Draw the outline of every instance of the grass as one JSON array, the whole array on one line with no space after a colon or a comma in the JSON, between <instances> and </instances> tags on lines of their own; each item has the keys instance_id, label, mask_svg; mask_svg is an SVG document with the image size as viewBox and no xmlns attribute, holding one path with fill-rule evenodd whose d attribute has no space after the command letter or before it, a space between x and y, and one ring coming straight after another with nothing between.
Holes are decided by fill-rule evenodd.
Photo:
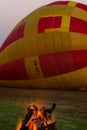
<instances>
[{"instance_id":1,"label":"grass","mask_svg":"<svg viewBox=\"0 0 87 130\"><path fill-rule=\"evenodd\" d=\"M15 130L16 125L19 118L22 118L22 120L25 115L26 107L27 106L21 103L19 104L20 103L7 102L3 101L5 102L0 101L0 130ZM70 117L69 113L60 113L56 112L55 115L56 120L57 124L57 130L87 130L87 119L79 118L75 116L74 116L71 115Z\"/></svg>"},{"instance_id":2,"label":"grass","mask_svg":"<svg viewBox=\"0 0 87 130\"><path fill-rule=\"evenodd\" d=\"M57 122L58 122L57 128L60 130L87 130L87 120L83 119L82 119L75 117L69 116L67 113L66 115L62 114L63 115L59 115L57 118Z\"/></svg>"},{"instance_id":3,"label":"grass","mask_svg":"<svg viewBox=\"0 0 87 130\"><path fill-rule=\"evenodd\" d=\"M19 118L20 117L22 117L24 113L24 110L22 106L20 105L15 104L11 103L0 102L0 130L15 130L16 125Z\"/></svg>"},{"instance_id":4,"label":"grass","mask_svg":"<svg viewBox=\"0 0 87 130\"><path fill-rule=\"evenodd\" d=\"M15 130L19 118L23 119L26 113L26 109L29 103L34 102L37 106L39 105L43 106L50 107L53 102L56 102L57 106L54 112L56 121L57 123L57 130L87 130L87 92L79 91L66 91L48 90L36 90L24 89L10 88L6 88L0 87L0 130Z\"/></svg>"}]
</instances>

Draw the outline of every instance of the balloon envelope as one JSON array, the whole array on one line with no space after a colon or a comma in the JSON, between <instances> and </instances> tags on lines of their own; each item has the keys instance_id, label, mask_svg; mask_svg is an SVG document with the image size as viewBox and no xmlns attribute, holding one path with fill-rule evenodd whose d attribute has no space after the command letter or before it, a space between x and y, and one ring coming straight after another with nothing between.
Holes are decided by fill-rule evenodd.
<instances>
[{"instance_id":1,"label":"balloon envelope","mask_svg":"<svg viewBox=\"0 0 87 130\"><path fill-rule=\"evenodd\" d=\"M78 89L83 88L87 86L87 5L82 4L77 2L69 1L58 1L45 5L37 9L27 16L16 25L16 26L9 35L3 44L0 49L0 85L4 86L17 87L39 88L50 89Z\"/></svg>"}]
</instances>

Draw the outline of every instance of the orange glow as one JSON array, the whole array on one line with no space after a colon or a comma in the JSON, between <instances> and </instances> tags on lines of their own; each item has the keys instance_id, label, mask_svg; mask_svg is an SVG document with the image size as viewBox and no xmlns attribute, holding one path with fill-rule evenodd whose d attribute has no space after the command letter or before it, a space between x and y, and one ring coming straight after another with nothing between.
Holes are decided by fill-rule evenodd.
<instances>
[{"instance_id":1,"label":"orange glow","mask_svg":"<svg viewBox=\"0 0 87 130\"><path fill-rule=\"evenodd\" d=\"M19 118L18 123L15 130L20 130L22 124L22 120L20 119Z\"/></svg>"},{"instance_id":2,"label":"orange glow","mask_svg":"<svg viewBox=\"0 0 87 130\"><path fill-rule=\"evenodd\" d=\"M54 118L53 117L50 119L46 119L46 118L44 114L45 107L44 109L44 107L40 109L39 109L36 111L35 111L33 115L29 121L26 125L29 129L30 130L37 130L38 128L46 126L52 123L54 123Z\"/></svg>"},{"instance_id":3,"label":"orange glow","mask_svg":"<svg viewBox=\"0 0 87 130\"><path fill-rule=\"evenodd\" d=\"M51 107L52 108L46 109L45 107L39 108L33 104L30 104L27 109L27 113L22 123L22 120L19 120L18 122L18 126L17 124L16 130L20 130L22 127L24 130L24 126L26 128L27 126L28 130L37 130L41 128L45 128L45 130L47 130L49 126L51 129L51 125L56 123L55 122L55 121L53 117L52 113L56 106L56 105L54 102Z\"/></svg>"}]
</instances>

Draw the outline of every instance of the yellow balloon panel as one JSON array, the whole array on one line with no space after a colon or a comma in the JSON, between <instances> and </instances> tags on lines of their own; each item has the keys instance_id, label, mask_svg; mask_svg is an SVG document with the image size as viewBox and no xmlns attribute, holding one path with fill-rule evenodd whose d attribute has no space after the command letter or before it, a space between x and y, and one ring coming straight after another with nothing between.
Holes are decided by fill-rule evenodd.
<instances>
[{"instance_id":1,"label":"yellow balloon panel","mask_svg":"<svg viewBox=\"0 0 87 130\"><path fill-rule=\"evenodd\" d=\"M45 89L51 89L49 88L54 89L60 89L64 90L65 89L69 90L72 89L70 90L78 89L82 88L82 85L84 89L87 83L86 76L87 78L87 68L83 68L85 69L78 70L78 71L63 75L59 76L57 76L46 78L37 79L25 80L19 80L21 81L17 80L13 81L15 80L8 80L6 81L0 80L0 85L1 83L3 87L4 85L8 87L18 87L33 88L39 88L41 89L45 87Z\"/></svg>"},{"instance_id":2,"label":"yellow balloon panel","mask_svg":"<svg viewBox=\"0 0 87 130\"><path fill-rule=\"evenodd\" d=\"M0 85L8 86L21 87L37 88L54 89L78 89L86 87L87 85L86 79L87 75L86 73L87 69L86 70L87 64L87 29L86 31L87 25L87 6L81 3L70 1L57 1L50 4L46 5L45 5L37 9L27 16L16 25L16 26L11 32L5 41L2 45L0 49Z\"/></svg>"}]
</instances>

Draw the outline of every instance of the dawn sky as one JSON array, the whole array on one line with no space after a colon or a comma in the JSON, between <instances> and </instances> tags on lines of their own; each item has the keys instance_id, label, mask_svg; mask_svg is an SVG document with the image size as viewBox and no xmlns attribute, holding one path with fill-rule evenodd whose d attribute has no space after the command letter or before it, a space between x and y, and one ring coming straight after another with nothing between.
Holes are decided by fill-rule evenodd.
<instances>
[{"instance_id":1,"label":"dawn sky","mask_svg":"<svg viewBox=\"0 0 87 130\"><path fill-rule=\"evenodd\" d=\"M54 1L59 1L57 0L0 0L0 45L1 45L10 32L15 26L18 22L31 12L37 8L43 5ZM87 0L72 0L75 1L79 1L79 2L87 4Z\"/></svg>"}]
</instances>

